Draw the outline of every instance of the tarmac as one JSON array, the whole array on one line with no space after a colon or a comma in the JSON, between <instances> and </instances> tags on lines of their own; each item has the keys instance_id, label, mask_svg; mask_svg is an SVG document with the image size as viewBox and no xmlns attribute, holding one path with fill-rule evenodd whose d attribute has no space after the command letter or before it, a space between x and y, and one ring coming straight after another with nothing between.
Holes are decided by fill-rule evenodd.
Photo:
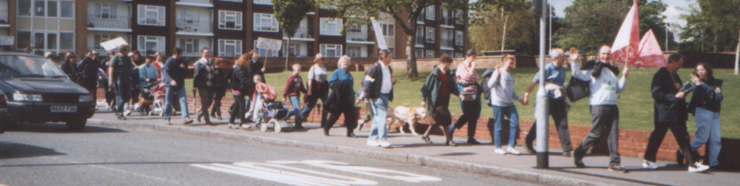
<instances>
[{"instance_id":1,"label":"tarmac","mask_svg":"<svg viewBox=\"0 0 740 186\"><path fill-rule=\"evenodd\" d=\"M350 155L362 158L370 158L447 170L479 174L548 185L737 185L740 181L740 171L712 170L702 173L689 173L686 167L680 167L674 162L656 162L661 168L654 170L641 168L642 159L634 157L621 157L621 164L627 168L627 173L607 171L609 159L608 155L587 155L583 160L587 168L576 168L571 157L563 157L560 149L550 149L549 168L543 169L536 168L536 155L530 154L514 155L510 154L504 155L495 154L493 142L483 141L478 145L466 144L467 139L455 137L456 146L446 146L444 136L429 136L434 144L427 144L421 138L410 133L402 134L391 128L388 134L388 140L393 145L389 148L367 146L366 143L370 128L369 123L360 131L355 130L356 137L346 137L346 128L338 125L332 128L328 137L324 135L319 123L303 123L306 129L276 133L270 129L265 132L258 129L228 129L226 116L223 120L211 119L216 125L206 125L198 123L183 126L181 116L173 116L172 125L166 125L160 116L142 116L138 113L133 113L125 120L118 120L112 112L99 112L86 123L91 125L132 130L154 131L240 141L247 143L257 143ZM525 148L519 144L515 149L526 154Z\"/></svg>"}]
</instances>

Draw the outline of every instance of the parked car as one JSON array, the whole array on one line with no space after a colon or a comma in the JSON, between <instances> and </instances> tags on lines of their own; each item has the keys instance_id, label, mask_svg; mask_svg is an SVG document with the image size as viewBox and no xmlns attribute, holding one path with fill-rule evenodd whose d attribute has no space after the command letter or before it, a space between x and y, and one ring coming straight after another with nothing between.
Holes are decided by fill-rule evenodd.
<instances>
[{"instance_id":1,"label":"parked car","mask_svg":"<svg viewBox=\"0 0 740 186\"><path fill-rule=\"evenodd\" d=\"M1 90L0 93L0 134L4 133L8 128L10 126L8 126L10 122L10 118L8 114L7 102L5 96L5 95Z\"/></svg>"},{"instance_id":2,"label":"parked car","mask_svg":"<svg viewBox=\"0 0 740 186\"><path fill-rule=\"evenodd\" d=\"M36 55L17 53L0 53L0 91L4 92L4 98L7 102L7 108L10 118L7 123L11 125L23 122L41 123L50 122L66 122L67 127L74 130L79 130L85 127L88 118L92 117L95 111L95 103L88 91L71 80L64 73L55 63Z\"/></svg>"}]
</instances>

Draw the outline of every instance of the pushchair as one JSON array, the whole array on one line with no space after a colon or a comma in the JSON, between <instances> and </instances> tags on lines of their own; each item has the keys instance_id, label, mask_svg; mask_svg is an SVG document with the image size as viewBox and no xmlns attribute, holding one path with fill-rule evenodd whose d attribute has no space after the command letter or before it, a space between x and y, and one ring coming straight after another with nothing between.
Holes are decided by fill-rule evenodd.
<instances>
[{"instance_id":1,"label":"pushchair","mask_svg":"<svg viewBox=\"0 0 740 186\"><path fill-rule=\"evenodd\" d=\"M289 122L284 119L288 112L282 101L275 101L276 96L274 88L264 84L258 84L255 92L252 114L253 120L260 129L265 133L270 127L277 133L284 131L291 131L294 127L293 122Z\"/></svg>"},{"instance_id":2,"label":"pushchair","mask_svg":"<svg viewBox=\"0 0 740 186\"><path fill-rule=\"evenodd\" d=\"M160 82L151 87L150 88L150 95L153 99L152 108L148 115L152 115L157 114L161 117L165 116L164 115L164 108L166 95L165 88L165 84L162 82ZM180 110L179 101L176 101L172 102L173 111L172 115L176 115L176 112Z\"/></svg>"},{"instance_id":3,"label":"pushchair","mask_svg":"<svg viewBox=\"0 0 740 186\"><path fill-rule=\"evenodd\" d=\"M153 92L152 91L152 87L153 87L159 84L159 81L156 81L152 82L148 82L146 86L142 87L142 90L141 95L142 99L136 104L134 108L141 114L143 115L147 115L151 116L155 97Z\"/></svg>"}]
</instances>

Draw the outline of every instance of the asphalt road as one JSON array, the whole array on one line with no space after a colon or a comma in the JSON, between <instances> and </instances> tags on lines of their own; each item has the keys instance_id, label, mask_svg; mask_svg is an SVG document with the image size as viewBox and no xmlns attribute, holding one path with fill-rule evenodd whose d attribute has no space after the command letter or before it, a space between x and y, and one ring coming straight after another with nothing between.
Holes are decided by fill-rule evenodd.
<instances>
[{"instance_id":1,"label":"asphalt road","mask_svg":"<svg viewBox=\"0 0 740 186\"><path fill-rule=\"evenodd\" d=\"M532 185L534 184L495 177L464 173L337 154L218 139L145 131L129 131L112 128L88 126L81 132L70 132L63 124L48 124L44 125L27 125L21 129L0 135L0 184L13 185L405 185Z\"/></svg>"}]
</instances>

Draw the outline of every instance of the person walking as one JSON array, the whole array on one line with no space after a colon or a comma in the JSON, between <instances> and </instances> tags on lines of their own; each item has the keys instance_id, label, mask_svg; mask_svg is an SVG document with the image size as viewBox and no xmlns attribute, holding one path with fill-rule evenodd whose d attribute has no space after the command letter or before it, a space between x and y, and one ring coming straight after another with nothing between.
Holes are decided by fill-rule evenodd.
<instances>
[{"instance_id":1,"label":"person walking","mask_svg":"<svg viewBox=\"0 0 740 186\"><path fill-rule=\"evenodd\" d=\"M113 87L109 86L109 81L113 78L109 72L110 62L111 59L117 55L112 51L108 51L107 54L107 58L102 60L101 64L100 65L101 70L105 73L105 78L102 84L105 92L106 105L107 103L110 110L115 110L116 106L115 105L115 92L113 91Z\"/></svg>"},{"instance_id":2,"label":"person walking","mask_svg":"<svg viewBox=\"0 0 740 186\"><path fill-rule=\"evenodd\" d=\"M708 142L707 148L708 152L707 156L709 161L709 166L714 168L719 166L718 157L721 147L720 122L721 103L723 99L722 90L723 79L716 79L713 75L713 71L710 65L703 63L699 63L692 74L692 81L694 85L693 95L688 108L689 112L693 113L695 118L697 128L694 140L690 142L691 149L695 151L700 147Z\"/></svg>"},{"instance_id":3,"label":"person walking","mask_svg":"<svg viewBox=\"0 0 740 186\"><path fill-rule=\"evenodd\" d=\"M325 66L323 65L324 61L324 57L321 53L317 53L314 61L315 63L309 70L307 83L309 88L307 93L304 97L304 102L306 102L302 110L301 114L301 118L307 118L309 114L318 101L318 99L321 99L322 103L325 102L328 96L328 92L329 88L327 80L327 72Z\"/></svg>"},{"instance_id":4,"label":"person walking","mask_svg":"<svg viewBox=\"0 0 740 186\"><path fill-rule=\"evenodd\" d=\"M214 97L214 92L216 81L216 67L213 62L210 58L210 50L207 48L202 48L201 51L201 58L194 64L195 68L193 79L193 87L196 88L199 93L201 101L201 106L200 113L197 113L197 119L199 123L202 117L207 125L214 125L210 120L209 109L213 101Z\"/></svg>"},{"instance_id":5,"label":"person walking","mask_svg":"<svg viewBox=\"0 0 740 186\"><path fill-rule=\"evenodd\" d=\"M519 129L519 117L514 100L520 101L523 105L527 104L524 99L518 96L514 90L515 80L510 71L514 66L516 62L516 58L506 53L502 58L503 64L496 68L491 77L487 83L488 87L492 87L489 100L492 107L495 122L494 125L494 135L495 153L504 155L508 153L516 155L520 153L514 148L516 143L516 135ZM508 147L504 150L501 144L501 133L504 116L508 118L510 127L509 132Z\"/></svg>"},{"instance_id":6,"label":"person walking","mask_svg":"<svg viewBox=\"0 0 740 186\"><path fill-rule=\"evenodd\" d=\"M172 102L175 102L176 95L179 100L183 120L183 124L187 125L193 123L193 120L189 118L187 101L184 79L187 71L187 67L183 68L182 64L187 63L182 58L182 50L179 48L174 48L172 57L168 59L163 68L163 81L165 84L166 97L165 95L165 111L164 116L165 124L171 125L170 121L172 113Z\"/></svg>"},{"instance_id":7,"label":"person walking","mask_svg":"<svg viewBox=\"0 0 740 186\"><path fill-rule=\"evenodd\" d=\"M448 54L443 54L440 58L439 64L434 66L433 70L426 79L424 84L421 89L422 97L421 105L426 108L427 112L431 114L434 122L427 130L421 138L428 143L432 143L429 138L429 134L432 128L436 126L441 126L446 139L446 144L455 144L452 141L452 135L446 128L452 124L451 117L449 110L449 106L450 94L459 95L455 79L455 76L449 68L453 61L452 57Z\"/></svg>"},{"instance_id":8,"label":"person walking","mask_svg":"<svg viewBox=\"0 0 740 186\"><path fill-rule=\"evenodd\" d=\"M97 60L98 56L97 51L93 50L86 52L85 57L77 66L77 69L79 69L79 73L77 79L78 84L82 86L89 91L93 99L93 100L97 101L97 84L99 69L98 71L100 62Z\"/></svg>"},{"instance_id":9,"label":"person walking","mask_svg":"<svg viewBox=\"0 0 740 186\"><path fill-rule=\"evenodd\" d=\"M338 60L338 67L332 74L329 80L329 87L331 87L332 91L326 102L324 102L324 108L322 114L322 125L324 128L324 135L329 137L329 131L339 118L340 114L344 114L344 124L347 128L346 137L355 137L354 130L357 124L357 119L356 110L354 106L355 94L353 86L354 84L354 79L348 69L351 63L351 57L344 55Z\"/></svg>"},{"instance_id":10,"label":"person walking","mask_svg":"<svg viewBox=\"0 0 740 186\"><path fill-rule=\"evenodd\" d=\"M128 116L134 111L134 107L132 106L139 102L139 98L141 93L140 81L140 75L138 69L139 66L144 63L140 53L136 50L134 50L128 54L134 66L129 72L129 76L131 79L131 102L126 104L125 109L126 107L125 115Z\"/></svg>"},{"instance_id":11,"label":"person walking","mask_svg":"<svg viewBox=\"0 0 740 186\"><path fill-rule=\"evenodd\" d=\"M110 91L115 93L116 103L116 112L118 119L122 120L126 119L124 115L124 106L130 101L131 97L131 84L129 75L129 71L134 68L134 64L130 60L128 57L129 49L129 45L123 45L118 48L119 53L111 58L109 62L108 74L110 75L109 81L109 85Z\"/></svg>"},{"instance_id":12,"label":"person walking","mask_svg":"<svg viewBox=\"0 0 740 186\"><path fill-rule=\"evenodd\" d=\"M293 72L287 79L285 88L284 89L283 100L289 100L292 106L292 108L287 114L283 120L289 120L290 116L294 116L295 122L295 129L304 129L302 126L302 120L300 112L300 100L301 92L306 93L307 91L303 84L302 77L300 76L301 68L300 63L294 63L292 66Z\"/></svg>"},{"instance_id":13,"label":"person walking","mask_svg":"<svg viewBox=\"0 0 740 186\"><path fill-rule=\"evenodd\" d=\"M218 120L222 120L221 109L221 101L225 94L228 87L228 77L226 71L224 68L224 59L219 58L214 61L214 66L215 84L213 89L214 93L213 108L211 112L211 118L217 118Z\"/></svg>"},{"instance_id":14,"label":"person walking","mask_svg":"<svg viewBox=\"0 0 740 186\"><path fill-rule=\"evenodd\" d=\"M621 79L616 76L619 72L618 68L609 64L611 60L611 47L604 45L599 49L598 62L592 61L587 62L582 69L577 61L578 54L575 48L572 48L570 53L572 61L571 64L571 70L574 78L589 82L589 99L592 118L592 128L589 133L578 147L573 151L574 164L580 168L586 167L582 160L588 150L602 134L603 130L606 129L608 136L607 141L610 157L608 171L624 172L627 170L621 164L620 156L618 152L619 122L619 110L617 106L617 93L621 93L625 90L627 83L627 77L629 73L629 66L625 61Z\"/></svg>"},{"instance_id":15,"label":"person walking","mask_svg":"<svg viewBox=\"0 0 740 186\"><path fill-rule=\"evenodd\" d=\"M456 88L459 90L459 103L463 112L463 113L456 122L448 128L450 134L454 133L455 128L460 129L463 125L468 124L467 132L468 137L467 144L481 144L474 138L478 119L479 119L481 108L480 92L478 85L478 79L479 77L475 69L477 65L475 61L476 57L475 51L471 49L467 51L465 61L459 64L455 74L456 74L457 84ZM456 144L451 140L448 145L455 146Z\"/></svg>"},{"instance_id":16,"label":"person walking","mask_svg":"<svg viewBox=\"0 0 740 186\"><path fill-rule=\"evenodd\" d=\"M567 157L571 157L572 148L568 127L567 113L570 107L570 106L566 98L564 85L566 76L566 70L563 65L565 62L564 51L559 48L551 50L550 55L553 62L545 66L544 70L546 79L545 80L546 84L545 88L547 92L548 99L549 115L553 118L563 151L563 156ZM533 142L537 135L537 125L535 121L525 138L525 145L530 154L534 154ZM524 94L523 99L525 104L529 103L529 96L534 87L540 83L540 74L537 73Z\"/></svg>"},{"instance_id":17,"label":"person walking","mask_svg":"<svg viewBox=\"0 0 740 186\"><path fill-rule=\"evenodd\" d=\"M231 91L235 101L236 106L233 108L228 125L229 128L233 128L248 127L245 117L246 102L245 97L248 93L248 84L253 84L252 78L249 75L248 69L249 67L249 58L251 58L251 54L245 53L240 56L230 74L230 81ZM238 117L240 121L239 125L235 125L235 120Z\"/></svg>"},{"instance_id":18,"label":"person walking","mask_svg":"<svg viewBox=\"0 0 740 186\"><path fill-rule=\"evenodd\" d=\"M66 74L68 78L74 82L77 82L78 71L77 67L76 56L72 53L67 53L65 56L64 62L61 66L62 71Z\"/></svg>"},{"instance_id":19,"label":"person walking","mask_svg":"<svg viewBox=\"0 0 740 186\"><path fill-rule=\"evenodd\" d=\"M387 140L387 130L386 121L388 109L388 102L393 100L393 84L395 84L395 79L392 75L392 68L389 66L392 60L391 52L386 49L379 51L379 61L371 66L366 72L365 78L363 82L365 88L363 95L369 100L364 100L365 104L372 104L373 113L374 113L370 134L368 138L367 145L370 146L390 147L392 145Z\"/></svg>"}]
</instances>

